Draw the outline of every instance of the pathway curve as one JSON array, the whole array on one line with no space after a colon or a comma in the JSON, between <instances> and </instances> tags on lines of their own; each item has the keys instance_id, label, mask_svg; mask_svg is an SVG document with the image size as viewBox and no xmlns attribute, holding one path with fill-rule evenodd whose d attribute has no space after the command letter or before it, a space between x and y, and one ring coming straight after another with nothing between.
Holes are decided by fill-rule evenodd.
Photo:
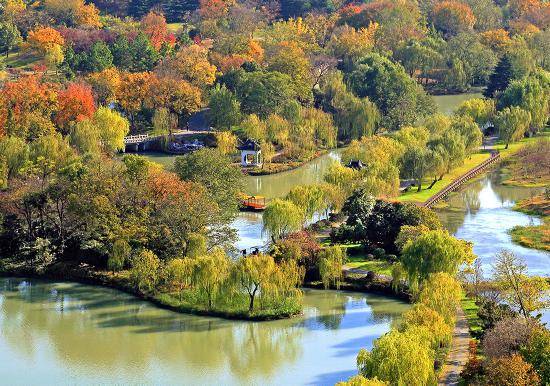
<instances>
[{"instance_id":1,"label":"pathway curve","mask_svg":"<svg viewBox=\"0 0 550 386\"><path fill-rule=\"evenodd\" d=\"M460 306L457 311L457 320L453 334L451 347L439 377L438 385L457 385L460 378L460 375L468 359L468 353L470 336L468 323L464 312Z\"/></svg>"}]
</instances>

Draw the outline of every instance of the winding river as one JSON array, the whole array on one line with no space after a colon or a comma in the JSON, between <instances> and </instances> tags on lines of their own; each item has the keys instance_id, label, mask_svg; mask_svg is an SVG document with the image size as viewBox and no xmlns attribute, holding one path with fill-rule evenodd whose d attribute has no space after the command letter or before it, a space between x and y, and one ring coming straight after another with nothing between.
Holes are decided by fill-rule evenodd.
<instances>
[{"instance_id":1,"label":"winding river","mask_svg":"<svg viewBox=\"0 0 550 386\"><path fill-rule=\"evenodd\" d=\"M11 385L46 384L194 384L250 384L254 385L291 384L330 385L355 373L355 358L360 348L371 348L374 340L390 329L409 305L399 301L376 295L345 292L306 290L304 296L305 309L303 316L292 319L260 323L231 321L179 314L157 308L126 294L105 288L77 284L8 278L0 280L0 365L1 383ZM448 207L438 212L445 226L458 237L474 242L476 253L482 258L487 274L495 252L502 248L509 248L526 259L530 273L550 275L550 255L513 245L507 232L514 225L536 224L538 219L510 210L515 201L533 194L536 190L502 186L496 172L477 179L449 198ZM272 176L246 177L247 193L263 195L270 198L285 195L292 186L320 181L327 166L340 155L337 149L297 169ZM260 213L243 213L233 224L239 231L238 247L242 249L264 244ZM435 97L442 112L449 113L456 104L475 95ZM156 160L165 163L172 160L157 155Z\"/></svg>"}]
</instances>

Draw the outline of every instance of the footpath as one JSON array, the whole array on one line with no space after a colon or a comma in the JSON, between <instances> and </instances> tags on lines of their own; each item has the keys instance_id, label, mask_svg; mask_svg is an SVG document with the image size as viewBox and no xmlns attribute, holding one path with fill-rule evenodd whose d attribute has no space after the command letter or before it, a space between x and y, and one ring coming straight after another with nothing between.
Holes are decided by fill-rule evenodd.
<instances>
[{"instance_id":1,"label":"footpath","mask_svg":"<svg viewBox=\"0 0 550 386\"><path fill-rule=\"evenodd\" d=\"M457 320L454 331L450 350L448 354L439 377L438 385L457 385L460 378L460 375L468 359L468 352L470 336L468 323L465 314L461 307L459 307L457 313Z\"/></svg>"}]
</instances>

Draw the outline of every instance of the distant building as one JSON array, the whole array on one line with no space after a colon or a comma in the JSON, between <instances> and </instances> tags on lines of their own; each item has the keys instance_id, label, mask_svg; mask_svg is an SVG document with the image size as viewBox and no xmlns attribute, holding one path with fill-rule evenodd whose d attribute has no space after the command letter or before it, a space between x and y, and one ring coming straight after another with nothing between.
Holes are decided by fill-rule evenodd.
<instances>
[{"instance_id":1,"label":"distant building","mask_svg":"<svg viewBox=\"0 0 550 386\"><path fill-rule=\"evenodd\" d=\"M245 167L261 166L263 161L262 158L261 147L256 141L249 139L237 148L241 151L241 165Z\"/></svg>"}]
</instances>

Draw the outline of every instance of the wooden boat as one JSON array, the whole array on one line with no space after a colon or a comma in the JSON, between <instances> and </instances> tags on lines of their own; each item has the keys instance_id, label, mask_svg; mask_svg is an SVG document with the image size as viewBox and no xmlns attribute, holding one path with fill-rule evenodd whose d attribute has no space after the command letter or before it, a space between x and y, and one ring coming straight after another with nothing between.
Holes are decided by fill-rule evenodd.
<instances>
[{"instance_id":1,"label":"wooden boat","mask_svg":"<svg viewBox=\"0 0 550 386\"><path fill-rule=\"evenodd\" d=\"M241 210L261 211L265 210L266 206L266 202L265 197L261 196L253 196L245 195L242 200L241 203Z\"/></svg>"}]
</instances>

